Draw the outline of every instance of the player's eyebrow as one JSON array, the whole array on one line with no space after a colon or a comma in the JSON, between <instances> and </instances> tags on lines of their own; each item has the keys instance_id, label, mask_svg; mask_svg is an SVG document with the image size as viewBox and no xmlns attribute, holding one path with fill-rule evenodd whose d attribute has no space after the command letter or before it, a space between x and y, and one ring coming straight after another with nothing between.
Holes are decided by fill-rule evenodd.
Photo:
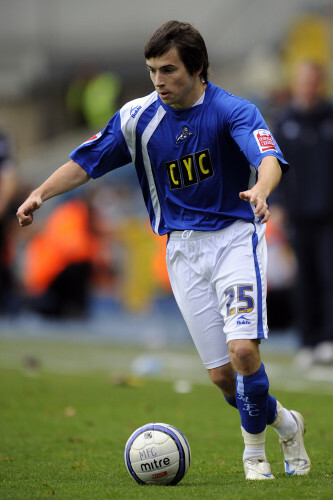
<instances>
[{"instance_id":1,"label":"player's eyebrow","mask_svg":"<svg viewBox=\"0 0 333 500\"><path fill-rule=\"evenodd\" d=\"M150 70L161 70L174 69L178 66L172 64L168 64L157 68L151 66L147 64L146 65L147 69Z\"/></svg>"}]
</instances>

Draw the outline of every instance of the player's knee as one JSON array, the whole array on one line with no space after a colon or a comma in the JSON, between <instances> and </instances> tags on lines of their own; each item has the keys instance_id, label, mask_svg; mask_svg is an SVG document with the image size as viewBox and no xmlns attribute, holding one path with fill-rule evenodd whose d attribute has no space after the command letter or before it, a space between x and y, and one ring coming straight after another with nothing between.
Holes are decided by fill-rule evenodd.
<instances>
[{"instance_id":1,"label":"player's knee","mask_svg":"<svg viewBox=\"0 0 333 500\"><path fill-rule=\"evenodd\" d=\"M209 375L212 382L225 394L229 396L233 396L235 394L236 380L234 369L232 367L231 363L209 370Z\"/></svg>"},{"instance_id":2,"label":"player's knee","mask_svg":"<svg viewBox=\"0 0 333 500\"><path fill-rule=\"evenodd\" d=\"M258 343L255 341L245 339L243 340L238 340L229 342L229 351L232 364L236 372L249 375L257 371L260 366L260 356L258 348Z\"/></svg>"}]
</instances>

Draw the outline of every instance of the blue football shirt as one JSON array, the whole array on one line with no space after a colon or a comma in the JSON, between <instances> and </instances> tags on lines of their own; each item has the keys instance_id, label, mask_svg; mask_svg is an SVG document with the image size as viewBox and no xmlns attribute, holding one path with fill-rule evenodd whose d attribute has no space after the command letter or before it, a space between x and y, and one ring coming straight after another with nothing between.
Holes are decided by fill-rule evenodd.
<instances>
[{"instance_id":1,"label":"blue football shirt","mask_svg":"<svg viewBox=\"0 0 333 500\"><path fill-rule=\"evenodd\" d=\"M252 103L231 94L209 82L206 88L202 103L183 110L176 110L164 104L156 92L125 104L111 119L104 129L72 152L69 156L82 167L90 177L97 178L117 168L132 162L135 166L154 233L162 235L174 230L193 230L208 231L221 229L240 219L251 222L255 220L251 204L239 198L239 192L249 189L256 181L258 168L264 156L271 155L277 157L284 171L288 166L278 146L259 111Z\"/></svg>"}]
</instances>

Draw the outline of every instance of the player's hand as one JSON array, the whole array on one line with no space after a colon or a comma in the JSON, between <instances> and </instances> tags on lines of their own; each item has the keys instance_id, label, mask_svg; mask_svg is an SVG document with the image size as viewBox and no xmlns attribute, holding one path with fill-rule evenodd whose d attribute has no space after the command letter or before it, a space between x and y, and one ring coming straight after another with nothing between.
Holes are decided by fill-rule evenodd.
<instances>
[{"instance_id":1,"label":"player's hand","mask_svg":"<svg viewBox=\"0 0 333 500\"><path fill-rule=\"evenodd\" d=\"M239 197L245 201L252 203L255 207L254 212L255 216L259 219L262 224L266 223L270 217L270 213L268 207L266 196L259 193L253 188L253 189L245 191L239 193Z\"/></svg>"},{"instance_id":2,"label":"player's hand","mask_svg":"<svg viewBox=\"0 0 333 500\"><path fill-rule=\"evenodd\" d=\"M18 209L16 215L18 219L20 226L23 227L32 224L33 220L33 212L39 208L43 204L41 197L31 194L27 199Z\"/></svg>"}]
</instances>

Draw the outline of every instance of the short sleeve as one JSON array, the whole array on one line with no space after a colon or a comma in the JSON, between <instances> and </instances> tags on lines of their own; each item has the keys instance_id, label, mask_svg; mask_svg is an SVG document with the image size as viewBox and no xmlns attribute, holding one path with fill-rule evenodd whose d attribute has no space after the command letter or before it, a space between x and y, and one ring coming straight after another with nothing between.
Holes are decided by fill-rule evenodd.
<instances>
[{"instance_id":1,"label":"short sleeve","mask_svg":"<svg viewBox=\"0 0 333 500\"><path fill-rule=\"evenodd\" d=\"M81 166L91 178L97 178L105 174L122 166L126 165L132 161L130 153L121 129L120 116L118 111L112 118L104 130L98 133L86 141L70 153L70 158Z\"/></svg>"},{"instance_id":2,"label":"short sleeve","mask_svg":"<svg viewBox=\"0 0 333 500\"><path fill-rule=\"evenodd\" d=\"M275 156L279 161L283 171L288 170L288 164L284 158L282 153L277 143L269 129L261 114L254 104L240 98L229 116L229 130L232 137L251 165L257 168L265 156Z\"/></svg>"}]
</instances>

